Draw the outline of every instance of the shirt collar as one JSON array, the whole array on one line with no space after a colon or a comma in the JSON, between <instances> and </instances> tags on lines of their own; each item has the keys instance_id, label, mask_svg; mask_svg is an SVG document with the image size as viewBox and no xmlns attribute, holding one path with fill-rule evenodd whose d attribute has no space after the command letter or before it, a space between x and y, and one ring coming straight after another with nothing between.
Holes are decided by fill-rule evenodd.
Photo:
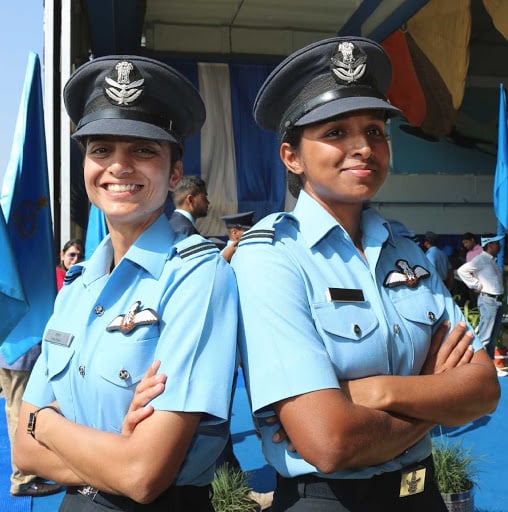
<instances>
[{"instance_id":1,"label":"shirt collar","mask_svg":"<svg viewBox=\"0 0 508 512\"><path fill-rule=\"evenodd\" d=\"M301 190L293 212L299 223L299 229L304 239L307 243L309 247L313 247L322 239L334 228L338 228L343 235L349 238L349 236L335 218L322 207L319 203L303 190ZM371 238L378 238L381 243L387 241L395 246L394 236L388 222L374 210L369 207L363 210L361 222L363 232ZM379 229L380 226L384 226L384 230Z\"/></svg>"},{"instance_id":2,"label":"shirt collar","mask_svg":"<svg viewBox=\"0 0 508 512\"><path fill-rule=\"evenodd\" d=\"M175 211L179 213L185 217L196 227L195 222L195 220L191 213L185 210L176 208Z\"/></svg>"},{"instance_id":3,"label":"shirt collar","mask_svg":"<svg viewBox=\"0 0 508 512\"><path fill-rule=\"evenodd\" d=\"M175 235L170 227L165 214L161 214L158 219L143 232L125 254L124 258L131 261L144 269L155 278L159 278L164 268L165 263L176 251L174 247L175 241ZM101 243L94 252L89 261L84 264L83 281L85 286L110 272L110 268L113 257L113 248L109 234Z\"/></svg>"}]
</instances>

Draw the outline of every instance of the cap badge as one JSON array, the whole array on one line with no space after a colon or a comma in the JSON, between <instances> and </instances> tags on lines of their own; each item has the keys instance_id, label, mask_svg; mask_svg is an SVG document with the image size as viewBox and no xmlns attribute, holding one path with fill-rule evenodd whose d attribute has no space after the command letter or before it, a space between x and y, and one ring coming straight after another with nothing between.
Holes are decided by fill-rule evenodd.
<instances>
[{"instance_id":1,"label":"cap badge","mask_svg":"<svg viewBox=\"0 0 508 512\"><path fill-rule=\"evenodd\" d=\"M119 315L112 320L106 328L108 332L119 330L124 334L129 334L136 326L155 324L159 322L159 317L155 311L151 308L141 309L141 301L136 301L129 309L127 313Z\"/></svg>"},{"instance_id":2,"label":"cap badge","mask_svg":"<svg viewBox=\"0 0 508 512\"><path fill-rule=\"evenodd\" d=\"M430 272L420 265L416 265L412 267L410 265L406 260L398 259L395 264L401 271L396 270L390 271L385 278L383 285L388 288L404 285L411 287L415 287L418 283L420 279L425 279L430 277Z\"/></svg>"},{"instance_id":3,"label":"cap badge","mask_svg":"<svg viewBox=\"0 0 508 512\"><path fill-rule=\"evenodd\" d=\"M115 64L116 80L111 76L105 78L105 81L110 87L104 86L104 92L113 103L119 105L129 105L139 98L143 91L144 78L136 78L140 76L136 68L131 62L126 61L122 61ZM134 75L134 80L131 82L131 74ZM114 75L114 71L110 74Z\"/></svg>"},{"instance_id":4,"label":"cap badge","mask_svg":"<svg viewBox=\"0 0 508 512\"><path fill-rule=\"evenodd\" d=\"M367 57L364 51L353 44L352 42L346 41L338 44L336 51L331 58L331 68L336 78L341 82L345 82L349 84L358 80L363 76L366 70L366 63Z\"/></svg>"}]
</instances>

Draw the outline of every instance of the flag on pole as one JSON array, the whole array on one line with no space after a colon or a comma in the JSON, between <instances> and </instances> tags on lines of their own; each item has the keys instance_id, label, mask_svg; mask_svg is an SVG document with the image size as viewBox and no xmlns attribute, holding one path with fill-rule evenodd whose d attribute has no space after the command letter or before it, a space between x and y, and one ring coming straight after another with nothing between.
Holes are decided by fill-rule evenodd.
<instances>
[{"instance_id":1,"label":"flag on pole","mask_svg":"<svg viewBox=\"0 0 508 512\"><path fill-rule=\"evenodd\" d=\"M40 60L37 54L30 52L11 153L4 178L0 200L14 257L17 262L20 278L28 305L28 311L4 340L0 348L9 365L35 345L41 341L45 325L51 315L56 294L55 259L50 203L43 109L43 103Z\"/></svg>"},{"instance_id":2,"label":"flag on pole","mask_svg":"<svg viewBox=\"0 0 508 512\"><path fill-rule=\"evenodd\" d=\"M16 262L11 246L4 217L0 208L0 260L3 270L0 274L0 305L1 309L0 330L0 342L6 338L19 321L25 314L28 309Z\"/></svg>"},{"instance_id":3,"label":"flag on pole","mask_svg":"<svg viewBox=\"0 0 508 512\"><path fill-rule=\"evenodd\" d=\"M88 260L102 240L108 234L108 230L105 219L104 213L93 204L91 204L89 212L88 222L86 231L85 246L85 259Z\"/></svg>"},{"instance_id":4,"label":"flag on pole","mask_svg":"<svg viewBox=\"0 0 508 512\"><path fill-rule=\"evenodd\" d=\"M499 222L505 230L508 229L508 147L507 132L506 109L506 99L503 84L500 84L499 122L498 129L498 138L497 161L494 180L493 201L495 214Z\"/></svg>"}]
</instances>

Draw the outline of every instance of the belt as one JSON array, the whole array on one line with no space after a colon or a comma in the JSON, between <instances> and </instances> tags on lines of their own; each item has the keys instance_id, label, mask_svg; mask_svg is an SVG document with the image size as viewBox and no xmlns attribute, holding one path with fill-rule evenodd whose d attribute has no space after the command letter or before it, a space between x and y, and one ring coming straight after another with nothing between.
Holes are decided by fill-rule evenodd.
<instances>
[{"instance_id":1,"label":"belt","mask_svg":"<svg viewBox=\"0 0 508 512\"><path fill-rule=\"evenodd\" d=\"M197 512L202 511L213 511L211 507L211 486L194 486L190 485L184 486L171 486L159 496L156 500L149 504L141 504L125 496L109 494L91 486L87 485L75 487L67 486L67 494L79 494L87 498L91 501L114 510L119 510L123 512L144 512L166 510L192 510Z\"/></svg>"},{"instance_id":2,"label":"belt","mask_svg":"<svg viewBox=\"0 0 508 512\"><path fill-rule=\"evenodd\" d=\"M365 479L336 479L324 478L310 474L303 475L291 478L287 478L277 475L277 485L279 493L295 496L316 497L333 500L342 499L348 500L363 496L376 496L381 500L386 496L397 497L400 491L401 475L407 468L395 471L388 472ZM417 464L427 469L425 480L427 488L433 484L434 474L432 455Z\"/></svg>"},{"instance_id":3,"label":"belt","mask_svg":"<svg viewBox=\"0 0 508 512\"><path fill-rule=\"evenodd\" d=\"M89 485L73 487L67 487L67 494L73 495L74 494L79 494L86 497L91 501L99 505L118 510L129 512L134 512L142 506L133 500L125 496L115 495L103 492Z\"/></svg>"},{"instance_id":4,"label":"belt","mask_svg":"<svg viewBox=\"0 0 508 512\"><path fill-rule=\"evenodd\" d=\"M500 295L496 295L485 292L480 292L481 295L487 296L493 298L497 300L498 300L502 297L501 293Z\"/></svg>"}]
</instances>

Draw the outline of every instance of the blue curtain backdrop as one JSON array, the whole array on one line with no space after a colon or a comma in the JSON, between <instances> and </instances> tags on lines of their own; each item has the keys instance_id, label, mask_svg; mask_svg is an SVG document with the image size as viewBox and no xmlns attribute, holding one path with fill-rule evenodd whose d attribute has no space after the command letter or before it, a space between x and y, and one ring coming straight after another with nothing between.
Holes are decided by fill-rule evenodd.
<instances>
[{"instance_id":1,"label":"blue curtain backdrop","mask_svg":"<svg viewBox=\"0 0 508 512\"><path fill-rule=\"evenodd\" d=\"M36 344L41 341L45 325L51 315L56 294L55 259L51 214L44 125L41 68L38 55L30 52L10 159L4 177L1 199L1 204L7 226L7 230L29 308L27 312L3 342L0 348L8 363L12 363ZM2 271L10 271L4 266Z\"/></svg>"}]
</instances>

